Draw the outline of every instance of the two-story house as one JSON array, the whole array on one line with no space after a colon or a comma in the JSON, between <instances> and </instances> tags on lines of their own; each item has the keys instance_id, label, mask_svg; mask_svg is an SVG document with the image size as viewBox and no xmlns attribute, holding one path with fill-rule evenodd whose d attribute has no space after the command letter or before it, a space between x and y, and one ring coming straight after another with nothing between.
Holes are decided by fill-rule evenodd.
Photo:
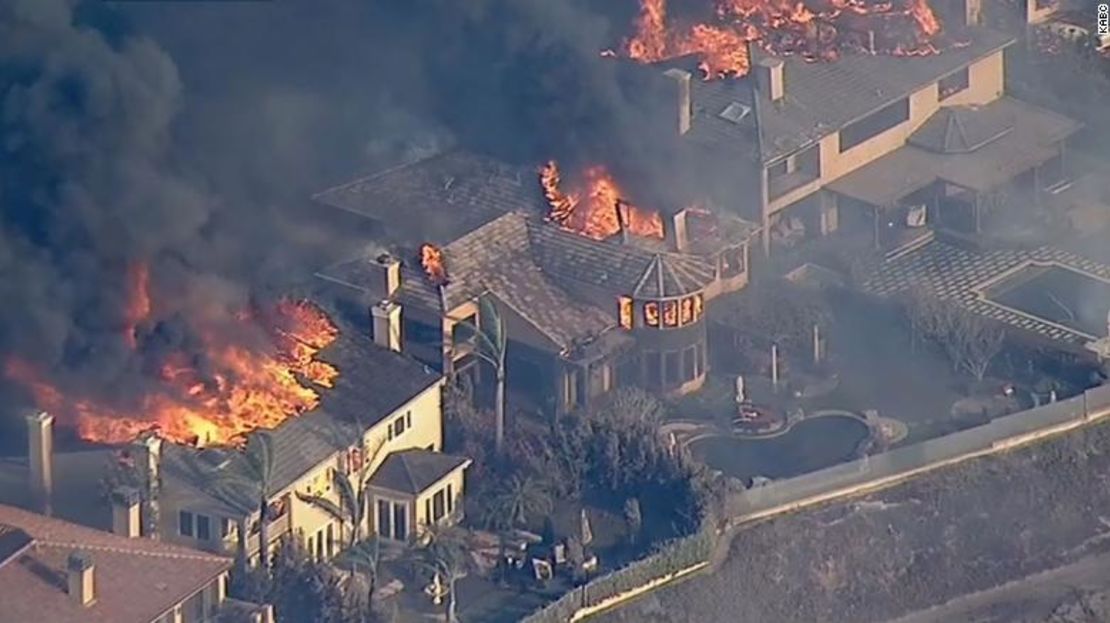
<instances>
[{"instance_id":1,"label":"two-story house","mask_svg":"<svg viewBox=\"0 0 1110 623\"><path fill-rule=\"evenodd\" d=\"M375 534L387 540L404 542L422 526L461 520L464 473L470 460L442 453L443 437L442 404L443 376L397 351L400 344L388 341L389 331L379 333L380 345L363 335L347 332L321 355L341 371L334 387L324 393L320 407L291 419L269 432L272 453L267 494L270 516L266 518L271 548L290 535L298 535L313 558L326 559L338 553L351 528L307 500L316 495L340 502L334 481L337 472L355 474L365 467L370 475L362 535ZM234 552L240 530L248 531L247 545L252 559L256 559L262 518L258 517L258 498L248 489L220 490L218 472L245 470L243 453L225 449L207 449L164 443L150 437L137 443L139 463L158 475L160 534L169 541L217 552Z\"/></svg>"},{"instance_id":2,"label":"two-story house","mask_svg":"<svg viewBox=\"0 0 1110 623\"><path fill-rule=\"evenodd\" d=\"M980 26L978 2L966 2L965 28L953 27L955 43L937 54L911 57L859 54L846 55L835 62L809 62L799 57L773 58L754 51L752 74L737 80L693 81L691 89L679 81L677 100L685 140L709 157L732 161L752 187L732 206L763 225L763 249L768 253L840 230L870 231L875 248L888 252L903 251L927 240L938 227L964 236L978 233L990 193L1012 183L1035 193L1064 176L1064 142L1079 126L1072 120L1005 95L1004 54L1015 38ZM682 74L682 62L669 64L669 72Z\"/></svg>"},{"instance_id":3,"label":"two-story house","mask_svg":"<svg viewBox=\"0 0 1110 623\"><path fill-rule=\"evenodd\" d=\"M568 230L542 218L548 211L537 169L514 167L462 152L451 152L329 190L318 196L319 201L374 219L395 243L392 252L354 258L323 269L318 275L357 307L372 303L377 316L400 315L406 351L444 372L484 374L462 323L481 325L479 298L491 297L505 324L508 341L506 369L510 389L527 395L546 411L557 413L583 407L616 386L634 384L665 393L693 391L703 383L707 369L707 340L703 316L706 304L717 295L742 288L748 282L748 246L758 227L729 213L693 208L661 214L663 237L646 239L621 231L602 241ZM432 248L438 266L426 270L421 251Z\"/></svg>"}]
</instances>

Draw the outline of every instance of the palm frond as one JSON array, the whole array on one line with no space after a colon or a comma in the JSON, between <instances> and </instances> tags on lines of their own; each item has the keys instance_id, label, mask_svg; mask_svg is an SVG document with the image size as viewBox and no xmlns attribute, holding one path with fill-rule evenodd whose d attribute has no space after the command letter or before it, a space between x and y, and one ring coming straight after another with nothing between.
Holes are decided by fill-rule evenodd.
<instances>
[{"instance_id":1,"label":"palm frond","mask_svg":"<svg viewBox=\"0 0 1110 623\"><path fill-rule=\"evenodd\" d=\"M325 497L297 492L296 496L301 500L321 510L339 522L344 523L347 521L347 517L340 505Z\"/></svg>"}]
</instances>

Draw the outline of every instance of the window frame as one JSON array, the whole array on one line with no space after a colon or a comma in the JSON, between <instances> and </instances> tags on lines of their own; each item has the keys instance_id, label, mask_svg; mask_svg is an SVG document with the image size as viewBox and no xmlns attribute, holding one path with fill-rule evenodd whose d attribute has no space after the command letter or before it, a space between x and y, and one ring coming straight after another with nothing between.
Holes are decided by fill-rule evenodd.
<instances>
[{"instance_id":1,"label":"window frame","mask_svg":"<svg viewBox=\"0 0 1110 623\"><path fill-rule=\"evenodd\" d=\"M211 520L209 516L201 514L196 514L194 518L196 539L204 541L209 541L212 539Z\"/></svg>"},{"instance_id":2,"label":"window frame","mask_svg":"<svg viewBox=\"0 0 1110 623\"><path fill-rule=\"evenodd\" d=\"M969 66L964 66L963 68L944 77L938 81L938 101L944 101L970 88L970 75ZM951 84L952 79L956 79L955 88L946 91L945 87L946 83Z\"/></svg>"},{"instance_id":3,"label":"window frame","mask_svg":"<svg viewBox=\"0 0 1110 623\"><path fill-rule=\"evenodd\" d=\"M195 521L195 515L193 512L185 510L179 510L178 519L178 532L180 536L184 536L192 538L196 538L195 535L196 532L194 523Z\"/></svg>"}]
</instances>

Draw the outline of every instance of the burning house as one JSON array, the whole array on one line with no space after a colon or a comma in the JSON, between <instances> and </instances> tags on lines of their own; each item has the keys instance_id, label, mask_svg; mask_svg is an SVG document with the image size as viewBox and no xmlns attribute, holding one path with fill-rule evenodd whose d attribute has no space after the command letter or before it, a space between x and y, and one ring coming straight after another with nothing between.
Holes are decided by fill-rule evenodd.
<instances>
[{"instance_id":1,"label":"burning house","mask_svg":"<svg viewBox=\"0 0 1110 623\"><path fill-rule=\"evenodd\" d=\"M362 531L403 542L422 525L460 520L467 459L442 453L442 376L399 352L401 345L386 331L376 331L377 343L356 329L340 330L343 325L317 307L302 303L293 308L315 321L317 341L290 337L307 325L285 322L287 348L268 358L250 360L296 368L288 373L261 366L250 376L228 377L227 385L195 390L204 400L180 402L172 409L120 414L90 403L66 402L43 381L30 381L31 394L43 406L57 407L59 418L43 410L28 417L28 460L0 462L0 502L31 508L127 536L156 535L163 540L217 553L235 553L242 536L252 559L258 560L260 534L266 534L271 548L284 539L301 538L313 557L323 560L337 554L349 528L309 501L316 496L339 502L334 478L357 472L369 474L369 508ZM258 435L266 436L268 449L267 513L261 518L258 492L253 490L252 443ZM99 494L109 475L138 483L132 495L113 495L111 506ZM83 449L65 443L55 450L55 421L97 445ZM246 420L239 416L257 411L269 416ZM186 434L199 426L208 435Z\"/></svg>"},{"instance_id":2,"label":"burning house","mask_svg":"<svg viewBox=\"0 0 1110 623\"><path fill-rule=\"evenodd\" d=\"M398 252L345 261L322 270L319 276L360 307L386 300L399 311L407 352L445 372L482 374L478 360L460 328L464 322L480 324L478 299L492 297L505 320L510 342L507 355L510 387L526 391L556 411L574 409L622 384L641 385L665 392L687 392L700 386L706 374L707 349L704 313L706 303L721 293L742 288L748 281L748 245L758 228L728 212L695 206L665 212L632 202L603 166L587 169L579 182L564 180L555 162L520 168L462 152L451 152L326 191L316 197L323 203L369 217L379 224Z\"/></svg>"}]
</instances>

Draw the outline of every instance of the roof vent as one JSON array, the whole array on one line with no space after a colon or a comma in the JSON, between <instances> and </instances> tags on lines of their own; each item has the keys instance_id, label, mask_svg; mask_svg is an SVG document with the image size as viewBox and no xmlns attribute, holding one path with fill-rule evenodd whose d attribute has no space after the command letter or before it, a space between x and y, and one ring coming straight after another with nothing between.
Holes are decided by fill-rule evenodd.
<instances>
[{"instance_id":1,"label":"roof vent","mask_svg":"<svg viewBox=\"0 0 1110 623\"><path fill-rule=\"evenodd\" d=\"M735 101L730 103L719 115L722 118L735 124L740 124L748 115L751 111L750 107Z\"/></svg>"}]
</instances>

